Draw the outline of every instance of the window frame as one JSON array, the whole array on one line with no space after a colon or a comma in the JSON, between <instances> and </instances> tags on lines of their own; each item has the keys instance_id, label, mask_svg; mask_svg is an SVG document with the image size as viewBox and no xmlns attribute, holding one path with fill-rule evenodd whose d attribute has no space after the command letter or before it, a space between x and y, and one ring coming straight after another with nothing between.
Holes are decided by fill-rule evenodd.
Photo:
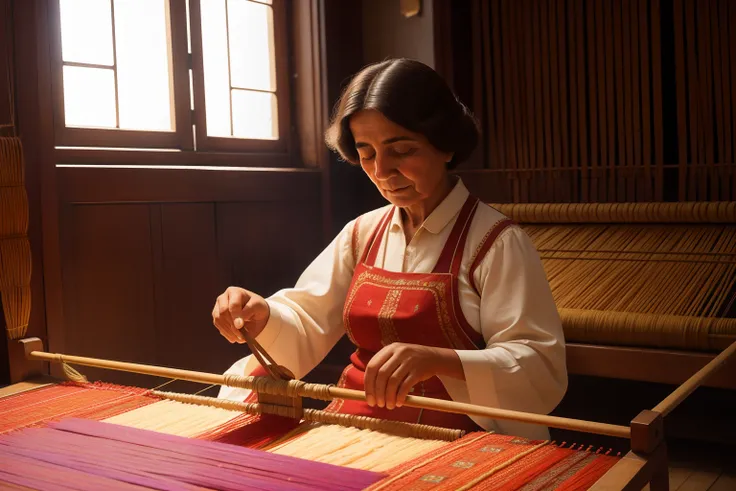
<instances>
[{"instance_id":1,"label":"window frame","mask_svg":"<svg viewBox=\"0 0 736 491\"><path fill-rule=\"evenodd\" d=\"M63 65L60 17L60 0L50 0L49 12L52 31L50 38L50 59L52 71L52 99L54 114L55 146L101 150L118 148L144 150L149 149L207 152L252 153L288 153L291 148L290 109L291 103L289 79L288 21L285 0L272 0L276 83L277 113L279 137L273 140L265 140L206 136L206 103L204 95L204 81L199 0L190 0L188 19L186 0L167 0L168 46L170 55L171 95L174 128L170 131L131 130L115 128L97 128L67 127L65 121L63 83ZM194 108L192 112L189 72L191 67L192 73ZM189 28L191 39L191 57L189 53L187 33ZM96 66L92 64L67 63L78 66ZM111 20L114 24L114 6Z\"/></svg>"}]
</instances>

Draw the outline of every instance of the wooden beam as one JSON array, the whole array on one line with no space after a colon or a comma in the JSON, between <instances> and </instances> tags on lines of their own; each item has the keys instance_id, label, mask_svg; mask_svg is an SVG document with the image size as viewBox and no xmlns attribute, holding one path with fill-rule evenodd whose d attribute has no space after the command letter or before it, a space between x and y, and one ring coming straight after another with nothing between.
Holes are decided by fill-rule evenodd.
<instances>
[{"instance_id":1,"label":"wooden beam","mask_svg":"<svg viewBox=\"0 0 736 491\"><path fill-rule=\"evenodd\" d=\"M38 351L41 345L40 340L34 338L21 341L26 349L26 356L32 360L38 360L54 363L64 363L129 372L206 384L213 384L250 389L260 393L295 396L324 400L341 399L365 401L366 395L364 391L341 388L333 385L313 384L293 380L289 381L273 379L263 377L226 375L143 364ZM516 421L621 438L628 438L632 435L629 427L527 412L495 408L453 401L412 395L406 397L405 406L461 414L473 415L490 418Z\"/></svg>"},{"instance_id":2,"label":"wooden beam","mask_svg":"<svg viewBox=\"0 0 736 491\"><path fill-rule=\"evenodd\" d=\"M705 384L707 380L713 377L721 371L728 363L733 361L736 350L736 341L714 358L704 367L690 377L672 393L652 410L665 416L673 410L693 392L700 386Z\"/></svg>"},{"instance_id":3,"label":"wooden beam","mask_svg":"<svg viewBox=\"0 0 736 491\"><path fill-rule=\"evenodd\" d=\"M318 202L321 190L319 169L218 169L210 170L187 167L159 169L155 168L113 168L102 166L98 167L57 167L60 196L63 203L81 204L127 202L202 202L255 201L271 202L284 200L293 202L308 200Z\"/></svg>"},{"instance_id":4,"label":"wooden beam","mask_svg":"<svg viewBox=\"0 0 736 491\"><path fill-rule=\"evenodd\" d=\"M588 344L567 343L567 367L570 374L622 379L677 385L681 384L715 358L716 354L693 352L626 347L588 345ZM736 363L729 363L705 382L704 386L719 388L736 389Z\"/></svg>"}]
</instances>

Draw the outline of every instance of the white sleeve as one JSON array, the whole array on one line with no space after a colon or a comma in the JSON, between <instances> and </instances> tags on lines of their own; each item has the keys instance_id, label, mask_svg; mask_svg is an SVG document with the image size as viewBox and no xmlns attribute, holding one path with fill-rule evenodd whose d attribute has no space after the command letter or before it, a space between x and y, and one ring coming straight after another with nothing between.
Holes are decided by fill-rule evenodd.
<instances>
[{"instance_id":1,"label":"white sleeve","mask_svg":"<svg viewBox=\"0 0 736 491\"><path fill-rule=\"evenodd\" d=\"M352 280L355 263L351 246L354 220L345 226L333 240L313 261L302 274L294 287L280 290L266 299L270 309L270 317L262 332L255 339L277 363L289 369L297 379L301 379L319 364L344 334L342 315L346 296ZM236 362L226 373L230 374L249 375L258 365L257 360L251 355ZM218 397L239 400L248 392L223 387Z\"/></svg>"},{"instance_id":2,"label":"white sleeve","mask_svg":"<svg viewBox=\"0 0 736 491\"><path fill-rule=\"evenodd\" d=\"M475 279L481 293L480 314L481 331L487 347L481 350L458 350L465 376L468 395L471 403L485 406L545 414L551 412L561 400L567 388L567 377L564 336L560 319L542 263L532 242L523 230L513 225L499 236L475 272ZM496 425L502 433L538 435L541 428L509 421L496 420Z\"/></svg>"}]
</instances>

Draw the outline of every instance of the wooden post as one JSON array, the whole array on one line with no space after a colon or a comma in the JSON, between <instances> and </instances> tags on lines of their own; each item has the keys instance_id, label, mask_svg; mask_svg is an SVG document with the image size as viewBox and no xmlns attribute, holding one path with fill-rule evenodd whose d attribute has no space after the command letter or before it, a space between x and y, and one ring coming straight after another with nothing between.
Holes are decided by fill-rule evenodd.
<instances>
[{"instance_id":1,"label":"wooden post","mask_svg":"<svg viewBox=\"0 0 736 491\"><path fill-rule=\"evenodd\" d=\"M662 414L658 412L649 410L644 410L637 415L631 422L631 446L632 452L650 457L656 452L662 456L652 462L650 484L651 491L669 491L669 486L667 450L664 438L664 420Z\"/></svg>"},{"instance_id":2,"label":"wooden post","mask_svg":"<svg viewBox=\"0 0 736 491\"><path fill-rule=\"evenodd\" d=\"M663 418L661 414L657 412L649 410L644 410L637 415L631 422L631 448L633 452L645 454L651 454L654 450L664 439L664 431Z\"/></svg>"},{"instance_id":3,"label":"wooden post","mask_svg":"<svg viewBox=\"0 0 736 491\"><path fill-rule=\"evenodd\" d=\"M33 359L28 356L32 351L43 351L43 344L42 340L36 337L32 337L19 340L15 342L12 341L8 343L8 351L11 379L11 383L17 383L49 373L43 361Z\"/></svg>"},{"instance_id":4,"label":"wooden post","mask_svg":"<svg viewBox=\"0 0 736 491\"><path fill-rule=\"evenodd\" d=\"M663 454L663 458L659 461L655 463L655 467L653 469L653 474L650 483L650 491L669 491L669 475L667 462L668 462L666 445L663 441L661 445Z\"/></svg>"}]
</instances>

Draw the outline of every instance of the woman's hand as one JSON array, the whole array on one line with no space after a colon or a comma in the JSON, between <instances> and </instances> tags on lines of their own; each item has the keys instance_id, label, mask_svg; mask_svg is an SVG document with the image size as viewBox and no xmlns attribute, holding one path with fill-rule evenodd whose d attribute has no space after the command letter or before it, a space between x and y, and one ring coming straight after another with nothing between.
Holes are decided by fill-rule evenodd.
<instances>
[{"instance_id":1,"label":"woman's hand","mask_svg":"<svg viewBox=\"0 0 736 491\"><path fill-rule=\"evenodd\" d=\"M402 405L413 386L436 375L443 375L464 380L464 373L460 359L454 350L402 343L392 343L379 351L367 365L365 375L365 387L367 403L371 406L377 405L389 409L393 409Z\"/></svg>"},{"instance_id":2,"label":"woman's hand","mask_svg":"<svg viewBox=\"0 0 736 491\"><path fill-rule=\"evenodd\" d=\"M245 343L245 338L239 330L245 328L252 337L256 337L264 328L270 317L270 309L264 298L250 291L236 287L230 287L217 298L212 314L214 324L220 333L224 337L231 343Z\"/></svg>"}]
</instances>

